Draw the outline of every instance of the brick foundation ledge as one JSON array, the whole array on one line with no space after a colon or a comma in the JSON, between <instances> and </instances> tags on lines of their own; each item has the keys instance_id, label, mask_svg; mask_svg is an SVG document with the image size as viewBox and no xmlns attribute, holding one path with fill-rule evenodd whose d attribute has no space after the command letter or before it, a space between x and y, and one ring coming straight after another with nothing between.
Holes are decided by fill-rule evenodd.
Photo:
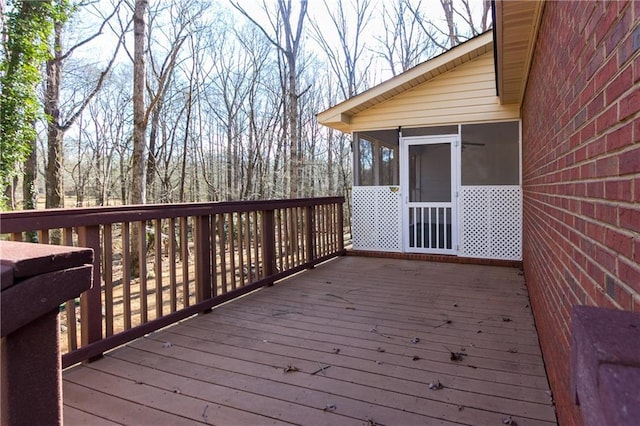
<instances>
[{"instance_id":1,"label":"brick foundation ledge","mask_svg":"<svg viewBox=\"0 0 640 426\"><path fill-rule=\"evenodd\" d=\"M585 306L574 306L572 317L572 343L571 392L575 403L579 405L585 426L608 425L625 426L638 425L640 420L640 313Z\"/></svg>"},{"instance_id":2,"label":"brick foundation ledge","mask_svg":"<svg viewBox=\"0 0 640 426\"><path fill-rule=\"evenodd\" d=\"M352 256L373 257L412 260L416 260L451 263L484 265L493 266L500 266L522 268L523 261L479 258L469 258L450 255L439 255L429 254L409 253L391 252L360 250L348 249L345 255Z\"/></svg>"}]
</instances>

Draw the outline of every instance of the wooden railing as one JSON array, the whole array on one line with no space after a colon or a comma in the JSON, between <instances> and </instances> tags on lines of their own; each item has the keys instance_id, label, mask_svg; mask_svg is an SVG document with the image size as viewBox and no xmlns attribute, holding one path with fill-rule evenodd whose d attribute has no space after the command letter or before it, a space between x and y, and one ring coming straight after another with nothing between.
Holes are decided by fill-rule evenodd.
<instances>
[{"instance_id":1,"label":"wooden railing","mask_svg":"<svg viewBox=\"0 0 640 426\"><path fill-rule=\"evenodd\" d=\"M0 214L0 236L22 242L35 233L40 243L94 248L94 266L93 287L78 299L67 301L61 308L61 342L63 367L101 355L105 351L197 313L205 312L217 305L344 253L343 222L343 197L309 199L105 207L12 212Z\"/></svg>"}]
</instances>

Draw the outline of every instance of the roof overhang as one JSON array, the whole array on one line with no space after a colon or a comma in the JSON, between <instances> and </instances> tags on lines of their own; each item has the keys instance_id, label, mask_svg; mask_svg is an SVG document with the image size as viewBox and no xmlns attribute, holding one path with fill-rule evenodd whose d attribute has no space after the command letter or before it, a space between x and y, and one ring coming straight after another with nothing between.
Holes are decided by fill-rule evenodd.
<instances>
[{"instance_id":1,"label":"roof overhang","mask_svg":"<svg viewBox=\"0 0 640 426\"><path fill-rule=\"evenodd\" d=\"M455 47L444 53L412 68L364 92L318 114L317 118L320 124L345 132L351 132L351 119L354 115L389 99L396 95L434 78L464 63L472 60L490 51L493 47L493 38L492 31L488 31Z\"/></svg>"},{"instance_id":2,"label":"roof overhang","mask_svg":"<svg viewBox=\"0 0 640 426\"><path fill-rule=\"evenodd\" d=\"M544 6L544 0L494 0L495 51L498 95L502 104L520 104L523 99L534 50L536 40Z\"/></svg>"}]
</instances>

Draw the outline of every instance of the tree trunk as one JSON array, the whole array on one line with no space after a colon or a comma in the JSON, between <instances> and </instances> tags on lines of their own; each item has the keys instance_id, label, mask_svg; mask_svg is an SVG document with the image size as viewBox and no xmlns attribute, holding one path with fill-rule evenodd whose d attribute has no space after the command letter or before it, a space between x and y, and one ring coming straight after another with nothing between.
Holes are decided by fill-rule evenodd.
<instances>
[{"instance_id":1,"label":"tree trunk","mask_svg":"<svg viewBox=\"0 0 640 426\"><path fill-rule=\"evenodd\" d=\"M133 103L133 120L134 124L133 137L131 204L146 204L145 154L146 142L146 118L145 95L146 85L145 64L145 31L146 27L145 16L148 5L148 0L135 0L134 19L134 52ZM140 272L139 243L139 227L145 223L134 222L131 228L132 233L131 244L131 272L133 277L139 276Z\"/></svg>"},{"instance_id":2,"label":"tree trunk","mask_svg":"<svg viewBox=\"0 0 640 426\"><path fill-rule=\"evenodd\" d=\"M36 187L37 169L37 148L34 143L31 152L24 165L23 188L23 210L36 209L37 207L37 191Z\"/></svg>"},{"instance_id":3,"label":"tree trunk","mask_svg":"<svg viewBox=\"0 0 640 426\"><path fill-rule=\"evenodd\" d=\"M45 184L46 192L45 208L64 208L63 165L63 141L64 131L59 127L60 113L60 89L62 66L61 50L62 51L61 39L63 23L55 21L54 28L53 57L46 62L46 83L44 105L44 111L48 118L47 139L48 151L46 169L46 180Z\"/></svg>"},{"instance_id":4,"label":"tree trunk","mask_svg":"<svg viewBox=\"0 0 640 426\"><path fill-rule=\"evenodd\" d=\"M148 5L148 0L136 0L134 14L134 54L133 103L133 123L134 121L133 138L132 178L131 193L131 200L132 204L144 204L146 201L146 188L145 173L146 123L145 92L146 88L145 69L146 65L145 54L145 31L146 27L145 16Z\"/></svg>"},{"instance_id":5,"label":"tree trunk","mask_svg":"<svg viewBox=\"0 0 640 426\"><path fill-rule=\"evenodd\" d=\"M154 187L157 164L157 159L156 144L159 124L161 109L161 103L159 102L154 109L152 113L148 152L148 157L146 167L146 188L148 192L148 198L151 200L157 200L157 194L155 194Z\"/></svg>"}]
</instances>

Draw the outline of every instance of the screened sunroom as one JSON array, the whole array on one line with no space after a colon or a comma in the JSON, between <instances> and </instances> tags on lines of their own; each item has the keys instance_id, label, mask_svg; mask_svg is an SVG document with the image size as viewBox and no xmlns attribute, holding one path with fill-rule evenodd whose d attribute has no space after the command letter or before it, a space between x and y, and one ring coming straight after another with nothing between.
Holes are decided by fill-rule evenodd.
<instances>
[{"instance_id":1,"label":"screened sunroom","mask_svg":"<svg viewBox=\"0 0 640 426\"><path fill-rule=\"evenodd\" d=\"M492 34L483 34L372 89L318 114L320 123L353 134L353 249L358 250L452 255L473 258L521 260L522 218L521 157L519 105L503 105L496 93Z\"/></svg>"}]
</instances>

